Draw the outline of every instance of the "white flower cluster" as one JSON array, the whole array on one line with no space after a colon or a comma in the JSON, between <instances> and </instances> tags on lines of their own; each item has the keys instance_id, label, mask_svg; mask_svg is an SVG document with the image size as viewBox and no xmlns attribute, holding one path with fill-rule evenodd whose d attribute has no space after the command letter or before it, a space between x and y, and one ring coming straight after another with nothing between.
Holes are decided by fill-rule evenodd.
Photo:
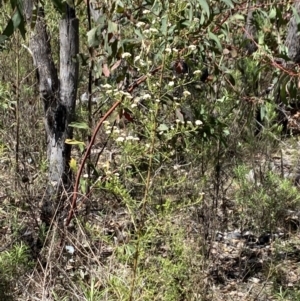
<instances>
[{"instance_id":1,"label":"white flower cluster","mask_svg":"<svg viewBox=\"0 0 300 301\"><path fill-rule=\"evenodd\" d=\"M130 136L121 136L117 137L115 141L117 142L132 141L139 141L140 139L138 137L129 135Z\"/></svg>"},{"instance_id":2,"label":"white flower cluster","mask_svg":"<svg viewBox=\"0 0 300 301\"><path fill-rule=\"evenodd\" d=\"M126 58L131 57L131 53L127 52L123 52L125 53L122 53L122 57L123 59Z\"/></svg>"}]
</instances>

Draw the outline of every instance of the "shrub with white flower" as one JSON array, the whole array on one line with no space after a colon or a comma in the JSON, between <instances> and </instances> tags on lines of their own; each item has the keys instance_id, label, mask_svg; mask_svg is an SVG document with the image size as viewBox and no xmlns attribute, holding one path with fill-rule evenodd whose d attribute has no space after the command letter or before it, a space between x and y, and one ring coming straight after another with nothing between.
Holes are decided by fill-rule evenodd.
<instances>
[{"instance_id":1,"label":"shrub with white flower","mask_svg":"<svg viewBox=\"0 0 300 301\"><path fill-rule=\"evenodd\" d=\"M136 27L139 28L144 26L145 24L145 22L140 21L136 23Z\"/></svg>"},{"instance_id":2,"label":"shrub with white flower","mask_svg":"<svg viewBox=\"0 0 300 301\"><path fill-rule=\"evenodd\" d=\"M123 52L125 53L122 53L122 57L123 59L126 58L131 57L131 53L127 52Z\"/></svg>"},{"instance_id":3,"label":"shrub with white flower","mask_svg":"<svg viewBox=\"0 0 300 301\"><path fill-rule=\"evenodd\" d=\"M106 89L110 89L113 87L111 85L106 83L107 84L101 85L101 88Z\"/></svg>"},{"instance_id":4,"label":"shrub with white flower","mask_svg":"<svg viewBox=\"0 0 300 301\"><path fill-rule=\"evenodd\" d=\"M145 100L150 99L152 98L150 94L146 94L144 95L143 96L144 101Z\"/></svg>"},{"instance_id":5,"label":"shrub with white flower","mask_svg":"<svg viewBox=\"0 0 300 301\"><path fill-rule=\"evenodd\" d=\"M183 93L184 97L187 97L191 95L192 94L188 91L186 89Z\"/></svg>"},{"instance_id":6,"label":"shrub with white flower","mask_svg":"<svg viewBox=\"0 0 300 301\"><path fill-rule=\"evenodd\" d=\"M125 141L125 137L119 136L120 137L116 138L116 142L124 142Z\"/></svg>"},{"instance_id":7,"label":"shrub with white flower","mask_svg":"<svg viewBox=\"0 0 300 301\"><path fill-rule=\"evenodd\" d=\"M189 45L188 48L193 51L196 50L197 46L196 48L196 45Z\"/></svg>"},{"instance_id":8,"label":"shrub with white flower","mask_svg":"<svg viewBox=\"0 0 300 301\"><path fill-rule=\"evenodd\" d=\"M155 28L150 28L150 32L154 33L158 33L158 30Z\"/></svg>"},{"instance_id":9,"label":"shrub with white flower","mask_svg":"<svg viewBox=\"0 0 300 301\"><path fill-rule=\"evenodd\" d=\"M120 91L120 94L124 96L129 99L132 99L133 98L131 94L128 92L124 91Z\"/></svg>"}]
</instances>

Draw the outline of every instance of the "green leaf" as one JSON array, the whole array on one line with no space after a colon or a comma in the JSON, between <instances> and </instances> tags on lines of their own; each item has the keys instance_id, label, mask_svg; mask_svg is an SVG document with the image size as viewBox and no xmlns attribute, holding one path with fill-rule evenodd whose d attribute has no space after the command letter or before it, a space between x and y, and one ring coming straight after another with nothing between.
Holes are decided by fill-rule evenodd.
<instances>
[{"instance_id":1,"label":"green leaf","mask_svg":"<svg viewBox=\"0 0 300 301\"><path fill-rule=\"evenodd\" d=\"M293 14L295 18L297 25L300 24L300 19L299 15L297 11L294 7L291 7L293 11Z\"/></svg>"},{"instance_id":2,"label":"green leaf","mask_svg":"<svg viewBox=\"0 0 300 301\"><path fill-rule=\"evenodd\" d=\"M209 18L210 15L210 11L209 6L206 0L198 0L199 3L202 8L206 13Z\"/></svg>"},{"instance_id":3,"label":"green leaf","mask_svg":"<svg viewBox=\"0 0 300 301\"><path fill-rule=\"evenodd\" d=\"M89 127L86 123L82 122L81 123L77 122L73 122L68 125L71 127L81 129L89 129Z\"/></svg>"},{"instance_id":4,"label":"green leaf","mask_svg":"<svg viewBox=\"0 0 300 301\"><path fill-rule=\"evenodd\" d=\"M231 76L233 75L228 73L226 74L225 75L226 79L229 81L232 86L235 86L235 80L233 76Z\"/></svg>"},{"instance_id":5,"label":"green leaf","mask_svg":"<svg viewBox=\"0 0 300 301\"><path fill-rule=\"evenodd\" d=\"M114 22L108 21L108 32L111 33L117 33L118 31L118 24Z\"/></svg>"},{"instance_id":6,"label":"green leaf","mask_svg":"<svg viewBox=\"0 0 300 301\"><path fill-rule=\"evenodd\" d=\"M19 7L16 7L14 13L12 17L9 21L5 29L4 30L2 35L9 37L13 34L16 29L19 28L20 31L23 38L25 38L25 22L23 16Z\"/></svg>"},{"instance_id":7,"label":"green leaf","mask_svg":"<svg viewBox=\"0 0 300 301\"><path fill-rule=\"evenodd\" d=\"M116 10L116 12L120 14L124 13L125 10L124 7L125 6L119 5L123 3L118 3Z\"/></svg>"},{"instance_id":8,"label":"green leaf","mask_svg":"<svg viewBox=\"0 0 300 301\"><path fill-rule=\"evenodd\" d=\"M162 8L161 4L160 6L160 1L155 1L151 9L151 10L153 14L158 16L159 15L160 15Z\"/></svg>"},{"instance_id":9,"label":"green leaf","mask_svg":"<svg viewBox=\"0 0 300 301\"><path fill-rule=\"evenodd\" d=\"M234 5L232 1L230 0L221 0L231 8L234 8Z\"/></svg>"},{"instance_id":10,"label":"green leaf","mask_svg":"<svg viewBox=\"0 0 300 301\"><path fill-rule=\"evenodd\" d=\"M167 31L167 16L163 16L161 20L161 29L160 29L163 35L166 35Z\"/></svg>"},{"instance_id":11,"label":"green leaf","mask_svg":"<svg viewBox=\"0 0 300 301\"><path fill-rule=\"evenodd\" d=\"M201 12L200 25L203 25L204 24L206 19L203 12L202 14Z\"/></svg>"},{"instance_id":12,"label":"green leaf","mask_svg":"<svg viewBox=\"0 0 300 301\"><path fill-rule=\"evenodd\" d=\"M277 14L276 13L276 8L272 8L270 11L269 16L270 19L275 19Z\"/></svg>"},{"instance_id":13,"label":"green leaf","mask_svg":"<svg viewBox=\"0 0 300 301\"><path fill-rule=\"evenodd\" d=\"M5 39L6 41L8 37L5 35L0 35L0 44L4 43L5 41Z\"/></svg>"},{"instance_id":14,"label":"green leaf","mask_svg":"<svg viewBox=\"0 0 300 301\"><path fill-rule=\"evenodd\" d=\"M111 49L111 54L114 59L117 55L118 47L118 41L116 38L113 43L110 45Z\"/></svg>"},{"instance_id":15,"label":"green leaf","mask_svg":"<svg viewBox=\"0 0 300 301\"><path fill-rule=\"evenodd\" d=\"M99 40L98 31L99 27L97 26L93 28L87 33L88 41L88 43L89 47L93 47L98 46L100 42Z\"/></svg>"},{"instance_id":16,"label":"green leaf","mask_svg":"<svg viewBox=\"0 0 300 301\"><path fill-rule=\"evenodd\" d=\"M280 89L280 99L284 102L282 103L287 103L287 99L286 95L288 90L288 88L287 86L290 80L290 78L288 74L284 74L280 79L279 81Z\"/></svg>"},{"instance_id":17,"label":"green leaf","mask_svg":"<svg viewBox=\"0 0 300 301\"><path fill-rule=\"evenodd\" d=\"M86 194L87 190L88 180L83 178L80 178L80 188L82 193L85 194Z\"/></svg>"},{"instance_id":18,"label":"green leaf","mask_svg":"<svg viewBox=\"0 0 300 301\"><path fill-rule=\"evenodd\" d=\"M214 33L210 32L208 34L210 39L216 42L217 46L221 51L222 49L222 47L219 39Z\"/></svg>"},{"instance_id":19,"label":"green leaf","mask_svg":"<svg viewBox=\"0 0 300 301\"><path fill-rule=\"evenodd\" d=\"M138 37L141 41L142 39L143 41L144 37L142 33L140 28L136 29L135 28L134 32Z\"/></svg>"},{"instance_id":20,"label":"green leaf","mask_svg":"<svg viewBox=\"0 0 300 301\"><path fill-rule=\"evenodd\" d=\"M14 25L12 19L10 19L6 27L3 32L2 36L10 37L13 34L14 30Z\"/></svg>"},{"instance_id":21,"label":"green leaf","mask_svg":"<svg viewBox=\"0 0 300 301\"><path fill-rule=\"evenodd\" d=\"M260 116L261 120L264 120L267 114L267 109L265 105L262 105L260 108Z\"/></svg>"},{"instance_id":22,"label":"green leaf","mask_svg":"<svg viewBox=\"0 0 300 301\"><path fill-rule=\"evenodd\" d=\"M175 28L177 27L177 25L173 25L169 28L168 33L168 35L173 37ZM183 24L182 22L181 24Z\"/></svg>"},{"instance_id":23,"label":"green leaf","mask_svg":"<svg viewBox=\"0 0 300 301\"><path fill-rule=\"evenodd\" d=\"M191 22L189 20L185 20L187 21L183 21L183 22L179 24L183 25L180 27L180 29L187 28L191 26Z\"/></svg>"},{"instance_id":24,"label":"green leaf","mask_svg":"<svg viewBox=\"0 0 300 301\"><path fill-rule=\"evenodd\" d=\"M190 5L188 13L189 13L189 21L192 22L194 15L194 10L192 5Z\"/></svg>"},{"instance_id":25,"label":"green leaf","mask_svg":"<svg viewBox=\"0 0 300 301\"><path fill-rule=\"evenodd\" d=\"M65 142L66 144L73 145L85 145L85 143L81 141L78 141L74 139L66 139Z\"/></svg>"},{"instance_id":26,"label":"green leaf","mask_svg":"<svg viewBox=\"0 0 300 301\"><path fill-rule=\"evenodd\" d=\"M227 136L230 134L230 133L228 129L224 129L223 132L224 135Z\"/></svg>"},{"instance_id":27,"label":"green leaf","mask_svg":"<svg viewBox=\"0 0 300 301\"><path fill-rule=\"evenodd\" d=\"M160 124L158 128L156 129L160 132L168 131L169 129L169 127L165 124Z\"/></svg>"},{"instance_id":28,"label":"green leaf","mask_svg":"<svg viewBox=\"0 0 300 301\"><path fill-rule=\"evenodd\" d=\"M18 9L20 17L20 22L18 26L18 28L20 32L23 39L25 39L26 32L25 25L25 21L22 14L19 9L18 7Z\"/></svg>"}]
</instances>

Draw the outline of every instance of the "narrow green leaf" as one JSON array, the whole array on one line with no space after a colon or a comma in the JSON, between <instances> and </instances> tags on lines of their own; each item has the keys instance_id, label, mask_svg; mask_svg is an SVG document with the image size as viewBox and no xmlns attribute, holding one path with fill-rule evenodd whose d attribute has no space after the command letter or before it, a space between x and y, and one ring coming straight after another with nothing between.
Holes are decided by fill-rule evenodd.
<instances>
[{"instance_id":1,"label":"narrow green leaf","mask_svg":"<svg viewBox=\"0 0 300 301\"><path fill-rule=\"evenodd\" d=\"M80 188L82 193L85 194L86 194L87 190L87 183L88 181L86 179L82 178L80 180Z\"/></svg>"},{"instance_id":2,"label":"narrow green leaf","mask_svg":"<svg viewBox=\"0 0 300 301\"><path fill-rule=\"evenodd\" d=\"M18 27L22 21L22 15L18 9L16 9L16 10L12 18L12 19L14 26L15 29L18 28Z\"/></svg>"},{"instance_id":3,"label":"narrow green leaf","mask_svg":"<svg viewBox=\"0 0 300 301\"><path fill-rule=\"evenodd\" d=\"M188 14L189 12L189 21L192 22L194 16L194 12L193 7L194 6L190 5L189 10Z\"/></svg>"},{"instance_id":4,"label":"narrow green leaf","mask_svg":"<svg viewBox=\"0 0 300 301\"><path fill-rule=\"evenodd\" d=\"M205 16L204 12L202 12L201 15L200 21L200 25L203 25L204 24L206 19Z\"/></svg>"},{"instance_id":5,"label":"narrow green leaf","mask_svg":"<svg viewBox=\"0 0 300 301\"><path fill-rule=\"evenodd\" d=\"M206 0L198 0L198 1L200 5L207 15L209 18L210 14L210 11L209 6Z\"/></svg>"},{"instance_id":6,"label":"narrow green leaf","mask_svg":"<svg viewBox=\"0 0 300 301\"><path fill-rule=\"evenodd\" d=\"M168 30L168 35L173 37L174 33L175 28L176 30L177 25L172 25Z\"/></svg>"},{"instance_id":7,"label":"narrow green leaf","mask_svg":"<svg viewBox=\"0 0 300 301\"><path fill-rule=\"evenodd\" d=\"M81 129L89 129L89 126L84 122L78 123L80 122L73 122L68 125L71 127Z\"/></svg>"},{"instance_id":8,"label":"narrow green leaf","mask_svg":"<svg viewBox=\"0 0 300 301\"><path fill-rule=\"evenodd\" d=\"M221 51L222 49L222 47L219 39L214 33L210 32L208 34L210 39L216 42L217 46Z\"/></svg>"},{"instance_id":9,"label":"narrow green leaf","mask_svg":"<svg viewBox=\"0 0 300 301\"><path fill-rule=\"evenodd\" d=\"M74 139L66 139L65 142L66 144L73 145L85 145L85 143L81 141L78 141Z\"/></svg>"},{"instance_id":10,"label":"narrow green leaf","mask_svg":"<svg viewBox=\"0 0 300 301\"><path fill-rule=\"evenodd\" d=\"M260 108L260 116L261 120L264 120L267 114L267 109L265 105L262 105Z\"/></svg>"},{"instance_id":11,"label":"narrow green leaf","mask_svg":"<svg viewBox=\"0 0 300 301\"><path fill-rule=\"evenodd\" d=\"M17 3L11 3L12 7L15 7L15 10L13 16L12 16L3 32L3 35L9 37L14 33L15 29L19 28L23 38L25 37L25 22L23 16L21 12L21 6L19 7L18 5L16 8Z\"/></svg>"},{"instance_id":12,"label":"narrow green leaf","mask_svg":"<svg viewBox=\"0 0 300 301\"><path fill-rule=\"evenodd\" d=\"M293 14L295 18L297 25L300 24L300 19L299 15L297 11L294 7L291 7L293 12Z\"/></svg>"},{"instance_id":13,"label":"narrow green leaf","mask_svg":"<svg viewBox=\"0 0 300 301\"><path fill-rule=\"evenodd\" d=\"M14 30L14 25L12 19L10 19L6 27L3 32L2 36L10 37L13 34Z\"/></svg>"},{"instance_id":14,"label":"narrow green leaf","mask_svg":"<svg viewBox=\"0 0 300 301\"><path fill-rule=\"evenodd\" d=\"M161 20L161 31L163 35L166 35L167 31L167 16L163 16Z\"/></svg>"},{"instance_id":15,"label":"narrow green leaf","mask_svg":"<svg viewBox=\"0 0 300 301\"><path fill-rule=\"evenodd\" d=\"M18 17L16 19L18 20L16 20L18 25L15 27L19 27L18 28L21 34L23 39L25 39L26 30L25 27L25 21L22 14L21 10L19 9L22 9L18 7L17 12L18 10Z\"/></svg>"}]
</instances>

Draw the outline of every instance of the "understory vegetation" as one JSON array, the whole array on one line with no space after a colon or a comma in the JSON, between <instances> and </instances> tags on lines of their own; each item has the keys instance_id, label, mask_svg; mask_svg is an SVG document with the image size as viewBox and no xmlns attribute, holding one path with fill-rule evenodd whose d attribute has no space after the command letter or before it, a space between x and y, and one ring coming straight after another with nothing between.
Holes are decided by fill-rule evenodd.
<instances>
[{"instance_id":1,"label":"understory vegetation","mask_svg":"<svg viewBox=\"0 0 300 301\"><path fill-rule=\"evenodd\" d=\"M100 16L94 20L84 1L74 1L80 30L80 53L72 59L79 63L79 77L75 116L70 126L74 129L73 137L65 142L73 147L69 164L72 175L70 187L64 189L52 205L54 212L48 220L41 212L47 198L48 175L47 142L45 135L44 114L33 57L28 45L34 25L26 27L26 34L19 28L4 42L1 37L0 69L0 300L90 301L107 300L149 301L202 300L300 300L299 179L299 150L300 112L298 108L299 66L289 55L289 25L292 19L299 25L299 17L293 1L235 1L231 0L159 1L111 1L92 2L92 8ZM35 7L44 9L54 63L59 66L58 20L62 18L59 1L40 1ZM14 14L8 1L3 1L0 16L0 31L4 33L11 18L16 30L19 16ZM95 139L89 155L84 159L93 134ZM103 121L103 116L115 105L115 109ZM76 193L76 207L72 203ZM74 190L79 179L78 192Z\"/></svg>"}]
</instances>

